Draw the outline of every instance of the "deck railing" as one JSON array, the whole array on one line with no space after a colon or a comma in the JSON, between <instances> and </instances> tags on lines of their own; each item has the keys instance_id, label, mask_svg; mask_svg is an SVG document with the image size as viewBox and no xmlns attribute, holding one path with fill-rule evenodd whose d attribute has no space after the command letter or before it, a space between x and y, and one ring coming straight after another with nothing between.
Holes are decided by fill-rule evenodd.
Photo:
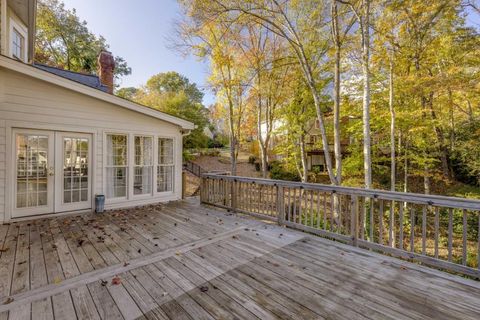
<instances>
[{"instance_id":1,"label":"deck railing","mask_svg":"<svg viewBox=\"0 0 480 320\"><path fill-rule=\"evenodd\" d=\"M480 201L460 198L344 187L326 185L210 174L203 174L200 195L203 203L276 221L282 225L312 233L356 246L423 263L430 266L474 277L480 278Z\"/></svg>"},{"instance_id":2,"label":"deck railing","mask_svg":"<svg viewBox=\"0 0 480 320\"><path fill-rule=\"evenodd\" d=\"M183 163L183 166L184 170L188 171L198 177L207 172L204 169L197 164L191 161L187 161Z\"/></svg>"}]
</instances>

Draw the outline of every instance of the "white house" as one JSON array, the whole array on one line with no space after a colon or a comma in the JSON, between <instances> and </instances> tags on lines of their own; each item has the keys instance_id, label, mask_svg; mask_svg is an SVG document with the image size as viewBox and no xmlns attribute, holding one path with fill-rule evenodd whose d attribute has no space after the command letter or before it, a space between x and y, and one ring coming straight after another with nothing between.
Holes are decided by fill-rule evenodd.
<instances>
[{"instance_id":1,"label":"white house","mask_svg":"<svg viewBox=\"0 0 480 320\"><path fill-rule=\"evenodd\" d=\"M56 214L75 211L92 211L96 194L106 195L106 208L120 208L181 199L182 137L195 127L192 123L128 101L113 95L113 58L109 52L102 52L99 58L99 76L84 75L33 63L33 43L36 0L0 0L0 222L27 217Z\"/></svg>"}]
</instances>

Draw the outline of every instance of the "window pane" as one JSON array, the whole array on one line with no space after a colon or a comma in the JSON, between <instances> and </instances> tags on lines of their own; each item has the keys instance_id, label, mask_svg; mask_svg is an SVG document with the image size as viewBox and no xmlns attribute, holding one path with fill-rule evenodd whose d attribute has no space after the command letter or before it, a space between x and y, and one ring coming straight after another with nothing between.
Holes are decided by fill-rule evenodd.
<instances>
[{"instance_id":1,"label":"window pane","mask_svg":"<svg viewBox=\"0 0 480 320\"><path fill-rule=\"evenodd\" d=\"M152 158L153 154L153 142L151 137L147 137L137 136L135 138L135 165L142 166L149 166L153 164Z\"/></svg>"},{"instance_id":2,"label":"window pane","mask_svg":"<svg viewBox=\"0 0 480 320\"><path fill-rule=\"evenodd\" d=\"M174 167L172 166L159 166L157 169L157 192L160 192L173 191L173 171Z\"/></svg>"},{"instance_id":3,"label":"window pane","mask_svg":"<svg viewBox=\"0 0 480 320\"><path fill-rule=\"evenodd\" d=\"M173 164L173 139L159 138L158 143L158 164Z\"/></svg>"},{"instance_id":4,"label":"window pane","mask_svg":"<svg viewBox=\"0 0 480 320\"><path fill-rule=\"evenodd\" d=\"M127 166L127 136L123 135L107 135L107 166Z\"/></svg>"},{"instance_id":5,"label":"window pane","mask_svg":"<svg viewBox=\"0 0 480 320\"><path fill-rule=\"evenodd\" d=\"M21 59L23 59L24 41L24 39L22 35L15 29L13 29L12 40L12 53L14 57Z\"/></svg>"},{"instance_id":6,"label":"window pane","mask_svg":"<svg viewBox=\"0 0 480 320\"><path fill-rule=\"evenodd\" d=\"M153 167L150 166L146 167L136 167L135 169L134 186L134 193L135 195L142 194L150 194L152 190L152 168Z\"/></svg>"},{"instance_id":7,"label":"window pane","mask_svg":"<svg viewBox=\"0 0 480 320\"><path fill-rule=\"evenodd\" d=\"M120 168L117 167L113 168L107 168L107 198L125 197L127 194L127 176L128 172L127 168Z\"/></svg>"}]
</instances>

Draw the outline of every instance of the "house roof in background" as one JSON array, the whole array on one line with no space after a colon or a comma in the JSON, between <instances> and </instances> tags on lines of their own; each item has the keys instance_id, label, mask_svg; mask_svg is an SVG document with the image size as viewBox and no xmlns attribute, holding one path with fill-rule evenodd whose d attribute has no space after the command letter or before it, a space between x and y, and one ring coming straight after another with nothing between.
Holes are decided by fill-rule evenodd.
<instances>
[{"instance_id":1,"label":"house roof in background","mask_svg":"<svg viewBox=\"0 0 480 320\"><path fill-rule=\"evenodd\" d=\"M90 87L96 89L100 90L104 92L108 92L108 87L102 84L98 76L94 75L80 73L62 69L38 63L34 63L34 67L38 68L66 79L71 80Z\"/></svg>"},{"instance_id":2,"label":"house roof in background","mask_svg":"<svg viewBox=\"0 0 480 320\"><path fill-rule=\"evenodd\" d=\"M139 104L127 100L97 89L90 87L60 76L54 73L49 72L45 70L2 55L0 55L0 68L2 67L49 83L55 85L92 97L99 100L114 104L120 107L144 114L176 125L185 130L190 130L195 129L195 124L191 122Z\"/></svg>"}]
</instances>

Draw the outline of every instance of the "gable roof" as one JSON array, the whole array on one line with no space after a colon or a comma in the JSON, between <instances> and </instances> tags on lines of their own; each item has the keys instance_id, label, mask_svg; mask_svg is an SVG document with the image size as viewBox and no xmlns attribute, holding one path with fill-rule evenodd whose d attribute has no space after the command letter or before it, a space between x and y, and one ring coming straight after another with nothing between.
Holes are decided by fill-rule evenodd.
<instances>
[{"instance_id":1,"label":"gable roof","mask_svg":"<svg viewBox=\"0 0 480 320\"><path fill-rule=\"evenodd\" d=\"M94 75L80 73L62 69L38 63L34 63L33 66L37 68L51 73L61 77L83 84L92 88L100 90L104 92L108 92L108 87L102 84L98 76Z\"/></svg>"},{"instance_id":2,"label":"gable roof","mask_svg":"<svg viewBox=\"0 0 480 320\"><path fill-rule=\"evenodd\" d=\"M65 88L90 97L113 104L117 106L149 116L161 120L174 124L180 127L184 130L191 130L195 128L195 125L191 122L159 111L130 101L102 91L88 86L84 84L70 80L44 70L2 55L0 55L0 67L2 67L19 73L37 79Z\"/></svg>"}]
</instances>

